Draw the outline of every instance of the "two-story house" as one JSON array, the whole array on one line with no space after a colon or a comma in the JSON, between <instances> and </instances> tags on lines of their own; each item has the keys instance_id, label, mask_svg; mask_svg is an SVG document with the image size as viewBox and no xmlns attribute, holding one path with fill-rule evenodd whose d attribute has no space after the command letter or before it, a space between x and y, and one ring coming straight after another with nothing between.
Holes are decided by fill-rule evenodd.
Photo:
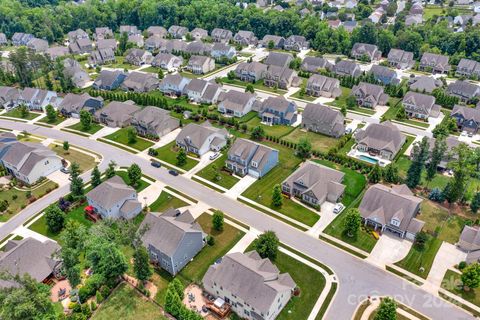
<instances>
[{"instance_id":1,"label":"two-story house","mask_svg":"<svg viewBox=\"0 0 480 320\"><path fill-rule=\"evenodd\" d=\"M463 102L469 102L473 99L480 96L480 87L472 83L466 81L458 80L454 82L449 84L446 91L449 95L457 97Z\"/></svg>"},{"instance_id":2,"label":"two-story house","mask_svg":"<svg viewBox=\"0 0 480 320\"><path fill-rule=\"evenodd\" d=\"M139 112L141 109L140 107L135 105L133 101L129 100L124 102L112 101L107 105L103 108L95 112L94 117L96 121L105 125L109 127L124 127L129 126L133 118L135 113Z\"/></svg>"},{"instance_id":3,"label":"two-story house","mask_svg":"<svg viewBox=\"0 0 480 320\"><path fill-rule=\"evenodd\" d=\"M316 97L320 97L321 96L329 98L335 98L341 95L342 92L340 86L340 82L338 79L332 78L317 74L314 74L308 79L306 87L306 94Z\"/></svg>"},{"instance_id":4,"label":"two-story house","mask_svg":"<svg viewBox=\"0 0 480 320\"><path fill-rule=\"evenodd\" d=\"M186 68L187 70L194 74L205 74L210 72L214 70L215 68L215 60L210 57L204 56L192 56L189 60L187 65Z\"/></svg>"},{"instance_id":5,"label":"two-story house","mask_svg":"<svg viewBox=\"0 0 480 320\"><path fill-rule=\"evenodd\" d=\"M402 104L408 117L426 120L430 117L438 117L440 110L440 106L435 104L435 97L428 95L410 91L403 97Z\"/></svg>"},{"instance_id":6,"label":"two-story house","mask_svg":"<svg viewBox=\"0 0 480 320\"><path fill-rule=\"evenodd\" d=\"M184 91L184 89L191 80L191 79L182 76L178 73L174 74L170 74L166 75L164 79L160 82L159 90L164 93L169 95L173 95L180 96Z\"/></svg>"},{"instance_id":7,"label":"two-story house","mask_svg":"<svg viewBox=\"0 0 480 320\"><path fill-rule=\"evenodd\" d=\"M377 105L386 105L388 100L389 96L384 93L384 89L382 86L368 83L364 82L361 82L357 85L353 86L351 93L351 95L355 97L357 104L363 107L375 109Z\"/></svg>"},{"instance_id":8,"label":"two-story house","mask_svg":"<svg viewBox=\"0 0 480 320\"><path fill-rule=\"evenodd\" d=\"M302 114L302 122L301 127L306 130L322 134L333 137L338 138L344 135L345 131L345 118L341 112L327 107L319 104L308 103L305 108Z\"/></svg>"},{"instance_id":9,"label":"two-story house","mask_svg":"<svg viewBox=\"0 0 480 320\"><path fill-rule=\"evenodd\" d=\"M225 163L227 169L242 177L248 174L256 178L260 178L264 176L274 167L278 164L279 151L249 140L238 138L230 148L228 152L228 157Z\"/></svg>"},{"instance_id":10,"label":"two-story house","mask_svg":"<svg viewBox=\"0 0 480 320\"><path fill-rule=\"evenodd\" d=\"M177 136L175 141L177 145L187 151L195 154L201 156L210 150L215 151L221 150L227 144L228 132L223 128L219 128L213 127L208 121L201 124L191 123L185 126Z\"/></svg>"},{"instance_id":11,"label":"two-story house","mask_svg":"<svg viewBox=\"0 0 480 320\"><path fill-rule=\"evenodd\" d=\"M462 58L459 63L456 69L456 75L460 77L476 78L480 78L480 63L476 61L470 59Z\"/></svg>"},{"instance_id":12,"label":"two-story house","mask_svg":"<svg viewBox=\"0 0 480 320\"><path fill-rule=\"evenodd\" d=\"M455 105L450 115L451 117L456 119L457 125L460 131L464 131L469 132L475 134L477 133L480 126L480 107L472 108L465 106L459 105Z\"/></svg>"},{"instance_id":13,"label":"two-story house","mask_svg":"<svg viewBox=\"0 0 480 320\"><path fill-rule=\"evenodd\" d=\"M229 30L218 28L214 28L211 32L211 37L214 42L218 42L227 43L233 38L233 35L231 31Z\"/></svg>"},{"instance_id":14,"label":"two-story house","mask_svg":"<svg viewBox=\"0 0 480 320\"><path fill-rule=\"evenodd\" d=\"M309 48L309 43L304 36L292 35L285 39L284 45L284 49L287 50L295 51L300 52L301 50L305 50Z\"/></svg>"},{"instance_id":15,"label":"two-story house","mask_svg":"<svg viewBox=\"0 0 480 320\"><path fill-rule=\"evenodd\" d=\"M357 131L355 138L357 143L356 148L359 151L363 152L389 160L393 160L405 142L405 137L395 125L389 121L386 121L378 124L372 123L364 129Z\"/></svg>"},{"instance_id":16,"label":"two-story house","mask_svg":"<svg viewBox=\"0 0 480 320\"><path fill-rule=\"evenodd\" d=\"M388 62L389 65L398 69L407 69L411 68L415 64L413 52L406 51L399 49L392 48L389 53L387 58Z\"/></svg>"},{"instance_id":17,"label":"two-story house","mask_svg":"<svg viewBox=\"0 0 480 320\"><path fill-rule=\"evenodd\" d=\"M292 85L294 84L294 80L298 77L296 71L287 67L282 67L274 65L269 65L264 75L264 85L268 87L276 87L281 89L286 90Z\"/></svg>"},{"instance_id":18,"label":"two-story house","mask_svg":"<svg viewBox=\"0 0 480 320\"><path fill-rule=\"evenodd\" d=\"M94 89L107 90L114 90L118 89L128 75L122 71L118 70L113 71L105 69L101 71L99 76L95 80L92 86Z\"/></svg>"},{"instance_id":19,"label":"two-story house","mask_svg":"<svg viewBox=\"0 0 480 320\"><path fill-rule=\"evenodd\" d=\"M262 120L262 122L268 125L290 125L294 124L297 120L297 105L292 101L287 100L282 96L277 97L269 97L265 100L263 102L260 108L259 115Z\"/></svg>"},{"instance_id":20,"label":"two-story house","mask_svg":"<svg viewBox=\"0 0 480 320\"><path fill-rule=\"evenodd\" d=\"M218 107L218 111L223 114L228 116L241 117L245 115L251 111L254 103L256 100L255 94L247 92L242 92L234 90L230 90L223 94L219 100Z\"/></svg>"},{"instance_id":21,"label":"two-story house","mask_svg":"<svg viewBox=\"0 0 480 320\"><path fill-rule=\"evenodd\" d=\"M444 55L437 54L426 52L422 56L419 65L419 70L434 73L438 73L442 74L450 72L451 67L449 63L449 57Z\"/></svg>"},{"instance_id":22,"label":"two-story house","mask_svg":"<svg viewBox=\"0 0 480 320\"><path fill-rule=\"evenodd\" d=\"M177 70L181 67L183 63L183 59L182 57L167 53L158 53L154 58L152 62L152 66L161 68L170 72L173 71Z\"/></svg>"},{"instance_id":23,"label":"two-story house","mask_svg":"<svg viewBox=\"0 0 480 320\"><path fill-rule=\"evenodd\" d=\"M351 52L351 56L356 59L359 60L367 59L369 61L375 61L381 58L381 53L376 45L369 44L363 43L355 43L352 48Z\"/></svg>"},{"instance_id":24,"label":"two-story house","mask_svg":"<svg viewBox=\"0 0 480 320\"><path fill-rule=\"evenodd\" d=\"M400 79L397 77L397 73L393 70L387 67L378 65L373 65L370 70L369 74L373 75L374 79L383 85L397 85L400 83Z\"/></svg>"},{"instance_id":25,"label":"two-story house","mask_svg":"<svg viewBox=\"0 0 480 320\"><path fill-rule=\"evenodd\" d=\"M243 62L239 64L235 70L236 77L243 81L248 82L252 82L254 83L258 81L263 79L267 70L268 66L259 62L254 61L250 62Z\"/></svg>"},{"instance_id":26,"label":"two-story house","mask_svg":"<svg viewBox=\"0 0 480 320\"><path fill-rule=\"evenodd\" d=\"M180 125L179 119L170 116L170 112L167 110L152 106L148 106L133 114L133 117L130 122L130 125L134 127L139 135L147 137L155 137L159 138L169 133L179 127Z\"/></svg>"}]
</instances>

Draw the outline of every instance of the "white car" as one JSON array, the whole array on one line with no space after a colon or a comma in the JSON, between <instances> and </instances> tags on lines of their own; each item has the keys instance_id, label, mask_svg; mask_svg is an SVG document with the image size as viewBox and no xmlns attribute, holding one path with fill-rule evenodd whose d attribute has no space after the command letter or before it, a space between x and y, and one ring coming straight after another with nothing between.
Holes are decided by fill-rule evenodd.
<instances>
[{"instance_id":1,"label":"white car","mask_svg":"<svg viewBox=\"0 0 480 320\"><path fill-rule=\"evenodd\" d=\"M334 214L338 214L343 211L343 210L345 207L343 204L339 203L335 205L333 211Z\"/></svg>"},{"instance_id":2,"label":"white car","mask_svg":"<svg viewBox=\"0 0 480 320\"><path fill-rule=\"evenodd\" d=\"M208 158L211 160L214 160L220 156L220 153L218 152L216 152Z\"/></svg>"}]
</instances>

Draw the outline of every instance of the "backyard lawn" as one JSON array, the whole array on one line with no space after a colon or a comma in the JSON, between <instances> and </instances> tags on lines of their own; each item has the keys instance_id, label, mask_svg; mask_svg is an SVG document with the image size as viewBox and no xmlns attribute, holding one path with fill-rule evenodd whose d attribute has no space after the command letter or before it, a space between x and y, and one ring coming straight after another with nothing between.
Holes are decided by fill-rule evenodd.
<instances>
[{"instance_id":1,"label":"backyard lawn","mask_svg":"<svg viewBox=\"0 0 480 320\"><path fill-rule=\"evenodd\" d=\"M438 233L437 238L444 241L454 244L457 243L462 230L465 224L464 220L458 216L450 215L446 209L435 203L429 200L424 200L421 205L420 213L417 218L425 222L424 229L422 230L431 234Z\"/></svg>"},{"instance_id":2,"label":"backyard lawn","mask_svg":"<svg viewBox=\"0 0 480 320\"><path fill-rule=\"evenodd\" d=\"M136 141L132 143L131 144L128 138L128 128L121 128L113 133L104 137L104 138L118 143L135 149L141 151L142 151L154 145L154 143L152 142L137 136Z\"/></svg>"},{"instance_id":3,"label":"backyard lawn","mask_svg":"<svg viewBox=\"0 0 480 320\"><path fill-rule=\"evenodd\" d=\"M303 138L305 138L310 141L313 150L318 150L323 152L327 152L331 148L335 146L338 142L338 139L313 132L303 130L298 127L296 129L282 139L290 142L297 143Z\"/></svg>"},{"instance_id":4,"label":"backyard lawn","mask_svg":"<svg viewBox=\"0 0 480 320\"><path fill-rule=\"evenodd\" d=\"M29 113L25 116L27 117L22 117L22 115L18 107L13 109L1 115L3 117L9 117L27 120L31 120L36 118L41 115L41 113L29 111Z\"/></svg>"},{"instance_id":5,"label":"backyard lawn","mask_svg":"<svg viewBox=\"0 0 480 320\"><path fill-rule=\"evenodd\" d=\"M232 175L228 172L226 170L222 170L228 155L227 152L224 152L221 157L220 157L210 164L198 172L196 175L228 189L232 188L239 180L239 179ZM215 179L216 175L216 172L218 172L218 176L219 180ZM216 169L214 168L216 165Z\"/></svg>"},{"instance_id":6,"label":"backyard lawn","mask_svg":"<svg viewBox=\"0 0 480 320\"><path fill-rule=\"evenodd\" d=\"M99 124L95 123L92 123L90 129L86 130L83 127L81 123L81 122L76 123L76 124L66 127L68 129L79 131L88 134L93 134L103 128L103 126Z\"/></svg>"},{"instance_id":7,"label":"backyard lawn","mask_svg":"<svg viewBox=\"0 0 480 320\"><path fill-rule=\"evenodd\" d=\"M242 195L263 205L279 212L289 217L312 227L319 219L319 214L316 213L300 204L297 203L290 199L284 198L283 204L281 208L274 207L271 203L273 188L276 184L281 184L290 174L294 172L301 162L301 160L294 155L292 150L281 145L272 143L264 140L262 143L268 146L279 150L279 164L276 166L261 179L252 184Z\"/></svg>"},{"instance_id":8,"label":"backyard lawn","mask_svg":"<svg viewBox=\"0 0 480 320\"><path fill-rule=\"evenodd\" d=\"M62 145L50 144L49 148L56 152L59 157L63 158L72 164L74 162L78 164L82 173L91 169L95 166L95 158L89 155L85 152L78 151L71 148L67 151L64 150Z\"/></svg>"},{"instance_id":9,"label":"backyard lawn","mask_svg":"<svg viewBox=\"0 0 480 320\"><path fill-rule=\"evenodd\" d=\"M258 81L254 83L251 83L255 89L266 91L274 93L283 94L287 92L286 90L265 86L263 83L263 79ZM236 79L231 80L226 77L222 78L221 77L221 82L225 84L230 84L236 86L242 87L246 87L249 83Z\"/></svg>"},{"instance_id":10,"label":"backyard lawn","mask_svg":"<svg viewBox=\"0 0 480 320\"><path fill-rule=\"evenodd\" d=\"M154 212L162 212L170 208L178 208L186 206L190 205L189 204L168 193L164 191L162 191L157 199L149 206L151 211Z\"/></svg>"},{"instance_id":11,"label":"backyard lawn","mask_svg":"<svg viewBox=\"0 0 480 320\"><path fill-rule=\"evenodd\" d=\"M163 316L160 308L143 296L135 289L125 283L121 283L112 293L99 308L94 314L91 319L94 320L109 320L113 319L132 320L140 319L145 320L162 320L167 318Z\"/></svg>"},{"instance_id":12,"label":"backyard lawn","mask_svg":"<svg viewBox=\"0 0 480 320\"><path fill-rule=\"evenodd\" d=\"M433 261L441 245L442 240L429 235L427 241L423 250L419 250L416 246L412 246L409 252L405 258L394 264L420 277L426 279L433 263Z\"/></svg>"},{"instance_id":13,"label":"backyard lawn","mask_svg":"<svg viewBox=\"0 0 480 320\"><path fill-rule=\"evenodd\" d=\"M249 131L258 126L262 127L264 130L266 135L274 136L277 137L281 137L285 136L295 130L295 128L291 126L281 125L274 125L270 126L262 124L261 125L261 120L259 117L255 117L246 123Z\"/></svg>"},{"instance_id":14,"label":"backyard lawn","mask_svg":"<svg viewBox=\"0 0 480 320\"><path fill-rule=\"evenodd\" d=\"M157 149L156 150L159 154L155 157L170 164L178 167L188 171L194 167L198 164L198 160L192 159L193 158L187 156L185 165L181 166L178 166L177 161L177 157L176 159L179 149L180 148L176 146L176 142L172 140L172 142L164 146Z\"/></svg>"},{"instance_id":15,"label":"backyard lawn","mask_svg":"<svg viewBox=\"0 0 480 320\"><path fill-rule=\"evenodd\" d=\"M480 307L480 288L475 288L468 291L463 290L461 278L461 274L451 270L447 270L442 282L441 287L446 290L451 292L472 303Z\"/></svg>"},{"instance_id":16,"label":"backyard lawn","mask_svg":"<svg viewBox=\"0 0 480 320\"><path fill-rule=\"evenodd\" d=\"M111 64L105 65L105 67L114 68L124 69L131 70L137 69L140 67L138 66L132 65L124 62L125 58L126 57L120 56L115 56L115 62Z\"/></svg>"}]
</instances>

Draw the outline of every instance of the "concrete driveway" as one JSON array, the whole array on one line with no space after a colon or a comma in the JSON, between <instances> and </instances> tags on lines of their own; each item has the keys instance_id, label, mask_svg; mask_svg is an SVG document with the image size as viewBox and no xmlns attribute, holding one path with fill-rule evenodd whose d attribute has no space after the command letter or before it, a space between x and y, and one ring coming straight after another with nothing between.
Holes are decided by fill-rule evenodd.
<instances>
[{"instance_id":1,"label":"concrete driveway","mask_svg":"<svg viewBox=\"0 0 480 320\"><path fill-rule=\"evenodd\" d=\"M255 182L257 181L257 178L253 177L249 175L247 175L242 178L229 190L225 193L225 195L235 199L239 196L249 187Z\"/></svg>"},{"instance_id":2,"label":"concrete driveway","mask_svg":"<svg viewBox=\"0 0 480 320\"><path fill-rule=\"evenodd\" d=\"M377 265L383 268L388 264L392 264L403 259L408 253L413 243L408 240L400 238L396 235L390 234L387 232L382 235L366 260L373 264Z\"/></svg>"},{"instance_id":3,"label":"concrete driveway","mask_svg":"<svg viewBox=\"0 0 480 320\"><path fill-rule=\"evenodd\" d=\"M443 242L435 258L431 269L428 275L427 280L430 284L439 287L448 268L450 268L462 261L466 259L467 254L459 249L455 245L445 242Z\"/></svg>"},{"instance_id":4,"label":"concrete driveway","mask_svg":"<svg viewBox=\"0 0 480 320\"><path fill-rule=\"evenodd\" d=\"M333 214L333 210L336 204L326 201L321 205L320 216L320 218L314 226L307 231L307 233L315 237L318 237L323 230L337 217L337 214Z\"/></svg>"}]
</instances>

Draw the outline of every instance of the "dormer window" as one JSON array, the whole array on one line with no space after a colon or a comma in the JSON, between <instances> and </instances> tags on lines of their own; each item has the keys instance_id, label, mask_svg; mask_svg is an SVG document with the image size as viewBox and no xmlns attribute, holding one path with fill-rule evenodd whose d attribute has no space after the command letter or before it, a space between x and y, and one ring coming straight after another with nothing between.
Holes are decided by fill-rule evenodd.
<instances>
[{"instance_id":1,"label":"dormer window","mask_svg":"<svg viewBox=\"0 0 480 320\"><path fill-rule=\"evenodd\" d=\"M258 163L254 161L251 162L252 167L257 168L258 167Z\"/></svg>"},{"instance_id":2,"label":"dormer window","mask_svg":"<svg viewBox=\"0 0 480 320\"><path fill-rule=\"evenodd\" d=\"M400 221L398 219L394 218L392 219L391 220L391 224L397 227L401 226L400 225Z\"/></svg>"}]
</instances>

